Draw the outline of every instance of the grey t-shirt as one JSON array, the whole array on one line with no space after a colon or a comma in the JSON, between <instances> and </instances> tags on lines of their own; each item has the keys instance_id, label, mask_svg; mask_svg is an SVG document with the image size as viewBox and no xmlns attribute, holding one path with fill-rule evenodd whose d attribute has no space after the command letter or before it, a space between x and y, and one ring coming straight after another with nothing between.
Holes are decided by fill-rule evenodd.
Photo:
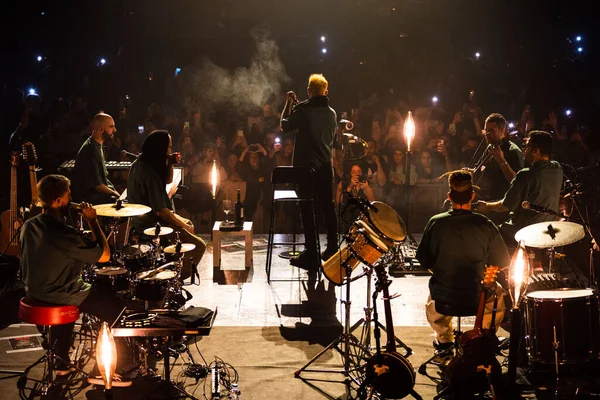
<instances>
[{"instance_id":1,"label":"grey t-shirt","mask_svg":"<svg viewBox=\"0 0 600 400\"><path fill-rule=\"evenodd\" d=\"M21 230L20 236L21 256L21 272L27 296L37 300L51 303L69 305L80 305L89 294L91 286L83 281L81 275L84 264L94 264L102 257L103 250L98 244L82 235L74 228L59 221L54 217L43 213L26 221Z\"/></svg>"}]
</instances>

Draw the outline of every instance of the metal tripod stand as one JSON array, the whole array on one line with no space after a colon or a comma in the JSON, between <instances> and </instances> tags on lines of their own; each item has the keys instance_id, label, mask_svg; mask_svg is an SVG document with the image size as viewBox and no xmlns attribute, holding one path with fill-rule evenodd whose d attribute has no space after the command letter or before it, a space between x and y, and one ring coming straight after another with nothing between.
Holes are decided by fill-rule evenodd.
<instances>
[{"instance_id":1,"label":"metal tripod stand","mask_svg":"<svg viewBox=\"0 0 600 400\"><path fill-rule=\"evenodd\" d=\"M301 374L304 372L323 373L337 373L341 374L346 378L342 381L323 379L318 379L319 381L330 382L338 382L346 384L349 389L352 384L360 386L364 374L365 362L370 358L371 354L370 349L368 348L352 334L350 324L350 311L351 307L350 294L350 280L346 280L346 293L345 300L341 300L345 307L345 314L344 329L341 335L334 340L294 374L295 378L302 378ZM334 349L338 351L343 358L343 369L309 369L309 367L330 349ZM352 268L348 265L344 265L347 278L352 274Z\"/></svg>"}]
</instances>

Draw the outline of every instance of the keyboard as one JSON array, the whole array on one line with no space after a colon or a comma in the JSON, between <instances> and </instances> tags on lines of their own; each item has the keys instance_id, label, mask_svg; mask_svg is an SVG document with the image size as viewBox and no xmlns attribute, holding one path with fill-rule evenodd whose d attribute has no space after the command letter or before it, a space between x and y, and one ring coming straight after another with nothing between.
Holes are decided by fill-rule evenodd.
<instances>
[{"instance_id":1,"label":"keyboard","mask_svg":"<svg viewBox=\"0 0 600 400\"><path fill-rule=\"evenodd\" d=\"M120 171L129 170L133 162L127 161L107 161L106 166L107 170L112 171ZM75 160L67 160L60 165L58 169L59 172L72 172L74 168L75 164Z\"/></svg>"}]
</instances>

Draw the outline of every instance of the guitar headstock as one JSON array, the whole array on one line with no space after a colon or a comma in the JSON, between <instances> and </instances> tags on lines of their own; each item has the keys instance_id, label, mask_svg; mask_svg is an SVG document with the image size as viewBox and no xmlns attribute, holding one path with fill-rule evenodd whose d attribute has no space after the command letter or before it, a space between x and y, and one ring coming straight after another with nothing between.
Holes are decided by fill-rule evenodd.
<instances>
[{"instance_id":1,"label":"guitar headstock","mask_svg":"<svg viewBox=\"0 0 600 400\"><path fill-rule=\"evenodd\" d=\"M20 156L19 152L15 152L13 151L9 153L9 161L12 167L17 167L19 164L19 156Z\"/></svg>"},{"instance_id":2,"label":"guitar headstock","mask_svg":"<svg viewBox=\"0 0 600 400\"><path fill-rule=\"evenodd\" d=\"M37 162L37 155L35 147L33 143L31 142L25 142L22 147L24 160L31 166L35 165Z\"/></svg>"},{"instance_id":3,"label":"guitar headstock","mask_svg":"<svg viewBox=\"0 0 600 400\"><path fill-rule=\"evenodd\" d=\"M485 270L483 279L482 283L484 286L489 287L495 284L499 270L499 266L487 266Z\"/></svg>"}]
</instances>

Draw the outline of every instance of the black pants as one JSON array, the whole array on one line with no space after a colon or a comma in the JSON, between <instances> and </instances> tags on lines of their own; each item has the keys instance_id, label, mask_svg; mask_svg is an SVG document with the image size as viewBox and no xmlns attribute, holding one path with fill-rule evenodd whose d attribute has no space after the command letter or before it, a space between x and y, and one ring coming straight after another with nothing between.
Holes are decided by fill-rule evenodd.
<instances>
[{"instance_id":1,"label":"black pants","mask_svg":"<svg viewBox=\"0 0 600 400\"><path fill-rule=\"evenodd\" d=\"M99 318L101 322L106 321L110 327L117 318L126 304L113 293L98 287L92 286L91 292L79 307L80 313L84 312ZM54 326L51 329L51 336L54 343L56 353L65 362L61 361L57 362L56 368L60 370L68 369L66 362L69 362L69 350L73 342L73 337L74 323Z\"/></svg>"},{"instance_id":2,"label":"black pants","mask_svg":"<svg viewBox=\"0 0 600 400\"><path fill-rule=\"evenodd\" d=\"M337 248L337 221L332 190L333 170L331 164L325 164L315 172L313 182L308 186L300 186L298 189L300 197L308 196L313 193L316 203L316 208L322 210L325 222L325 226L327 235L327 248ZM316 239L318 233L313 220L314 211L307 202L300 202L301 215L305 238L307 256L311 257L316 253L317 260L320 259L319 251ZM314 216L315 220L319 216Z\"/></svg>"}]
</instances>

